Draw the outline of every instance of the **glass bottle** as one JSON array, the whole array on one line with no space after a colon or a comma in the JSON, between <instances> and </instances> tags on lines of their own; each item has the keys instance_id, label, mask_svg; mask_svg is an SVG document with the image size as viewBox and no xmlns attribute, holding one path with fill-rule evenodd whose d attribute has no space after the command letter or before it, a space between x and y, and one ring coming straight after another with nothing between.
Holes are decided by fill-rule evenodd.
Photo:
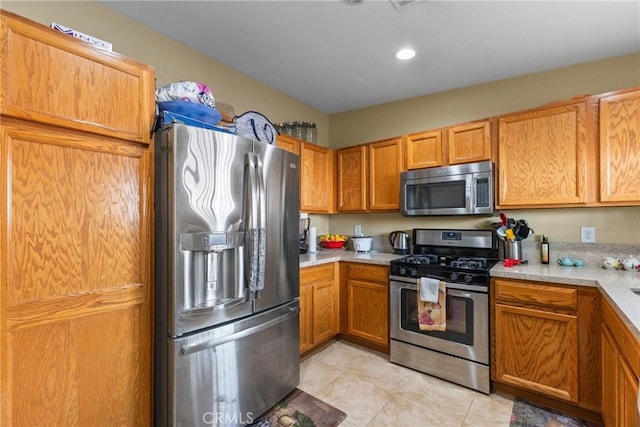
<instances>
[{"instance_id":1,"label":"glass bottle","mask_svg":"<svg viewBox=\"0 0 640 427\"><path fill-rule=\"evenodd\" d=\"M306 135L304 139L309 142L314 143L312 144L317 144L317 131L316 124L313 122L306 122L305 125Z\"/></svg>"},{"instance_id":2,"label":"glass bottle","mask_svg":"<svg viewBox=\"0 0 640 427\"><path fill-rule=\"evenodd\" d=\"M303 134L302 136L303 130L303 122L301 121L295 121L294 123L293 121L292 134L291 136L298 139L303 139Z\"/></svg>"},{"instance_id":3,"label":"glass bottle","mask_svg":"<svg viewBox=\"0 0 640 427\"><path fill-rule=\"evenodd\" d=\"M550 255L549 250L549 244L547 235L543 235L542 237L541 248L541 263L544 264L549 264L549 259Z\"/></svg>"}]
</instances>

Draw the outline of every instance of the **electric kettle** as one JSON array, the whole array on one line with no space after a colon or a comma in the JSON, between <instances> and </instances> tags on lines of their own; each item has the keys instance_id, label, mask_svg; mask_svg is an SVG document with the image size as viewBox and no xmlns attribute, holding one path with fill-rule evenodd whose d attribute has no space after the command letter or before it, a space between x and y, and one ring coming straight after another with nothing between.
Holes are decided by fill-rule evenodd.
<instances>
[{"instance_id":1,"label":"electric kettle","mask_svg":"<svg viewBox=\"0 0 640 427\"><path fill-rule=\"evenodd\" d=\"M407 232L401 231L395 231L389 234L389 243L393 246L394 253L401 254L405 254L409 253L409 236Z\"/></svg>"}]
</instances>

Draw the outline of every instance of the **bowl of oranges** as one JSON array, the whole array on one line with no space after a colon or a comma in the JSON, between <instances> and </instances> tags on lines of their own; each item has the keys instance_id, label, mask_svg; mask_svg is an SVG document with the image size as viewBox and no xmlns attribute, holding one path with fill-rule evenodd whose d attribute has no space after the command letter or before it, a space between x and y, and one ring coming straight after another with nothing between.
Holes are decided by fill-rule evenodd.
<instances>
[{"instance_id":1,"label":"bowl of oranges","mask_svg":"<svg viewBox=\"0 0 640 427\"><path fill-rule=\"evenodd\" d=\"M328 249L342 249L345 245L347 241L347 236L339 234L324 234L319 237L320 244L323 248Z\"/></svg>"}]
</instances>

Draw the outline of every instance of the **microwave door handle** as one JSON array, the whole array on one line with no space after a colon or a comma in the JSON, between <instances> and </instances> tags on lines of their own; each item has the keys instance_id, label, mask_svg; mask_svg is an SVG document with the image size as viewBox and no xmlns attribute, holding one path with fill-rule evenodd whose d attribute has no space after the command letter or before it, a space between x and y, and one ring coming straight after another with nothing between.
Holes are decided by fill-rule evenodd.
<instances>
[{"instance_id":1,"label":"microwave door handle","mask_svg":"<svg viewBox=\"0 0 640 427\"><path fill-rule=\"evenodd\" d=\"M476 213L478 208L477 204L477 200L476 189L478 184L477 180L478 181L477 177L473 176L471 177L470 178L471 183L467 187L469 191L469 195L471 204L471 211L472 213Z\"/></svg>"}]
</instances>

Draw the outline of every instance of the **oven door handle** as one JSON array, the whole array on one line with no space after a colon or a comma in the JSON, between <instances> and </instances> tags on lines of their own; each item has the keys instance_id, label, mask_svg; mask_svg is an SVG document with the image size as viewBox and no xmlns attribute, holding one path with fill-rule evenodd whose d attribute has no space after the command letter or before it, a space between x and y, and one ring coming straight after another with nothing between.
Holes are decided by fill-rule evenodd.
<instances>
[{"instance_id":1,"label":"oven door handle","mask_svg":"<svg viewBox=\"0 0 640 427\"><path fill-rule=\"evenodd\" d=\"M447 296L455 296L465 298L472 299L473 297L472 293L463 291L457 289L453 289L447 288L447 293L446 291Z\"/></svg>"},{"instance_id":2,"label":"oven door handle","mask_svg":"<svg viewBox=\"0 0 640 427\"><path fill-rule=\"evenodd\" d=\"M445 282L447 291L454 290L470 291L482 293L488 293L488 287L484 286L471 285L465 284L455 283L451 283ZM417 290L417 283L413 285L407 282L405 277L397 276L390 276L390 280L393 285L394 282L401 285L401 288Z\"/></svg>"},{"instance_id":3,"label":"oven door handle","mask_svg":"<svg viewBox=\"0 0 640 427\"><path fill-rule=\"evenodd\" d=\"M488 293L488 287L483 286L471 285L453 283L446 283L447 293L452 293L451 291L457 290L466 291L470 291L484 293Z\"/></svg>"}]
</instances>

